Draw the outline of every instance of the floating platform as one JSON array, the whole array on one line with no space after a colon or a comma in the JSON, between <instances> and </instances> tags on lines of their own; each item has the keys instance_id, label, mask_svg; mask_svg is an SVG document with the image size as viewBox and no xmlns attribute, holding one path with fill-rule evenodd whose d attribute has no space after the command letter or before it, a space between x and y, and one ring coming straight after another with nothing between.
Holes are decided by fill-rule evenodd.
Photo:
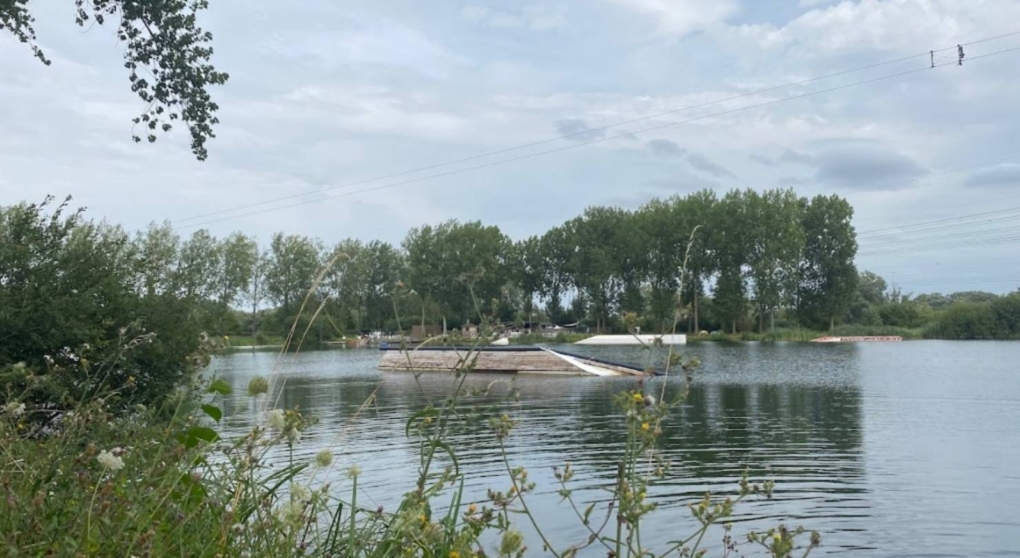
<instances>
[{"instance_id":1,"label":"floating platform","mask_svg":"<svg viewBox=\"0 0 1020 558\"><path fill-rule=\"evenodd\" d=\"M901 336L827 336L814 339L812 342L819 343L838 343L861 342L898 342L903 340Z\"/></svg>"},{"instance_id":2,"label":"floating platform","mask_svg":"<svg viewBox=\"0 0 1020 558\"><path fill-rule=\"evenodd\" d=\"M383 354L378 366L379 370L425 372L450 372L470 365L472 373L524 374L568 376L647 376L646 372L638 367L607 361L602 359L534 346L511 347L485 346L479 348L457 347L421 347L414 349L403 350L397 347L379 347Z\"/></svg>"},{"instance_id":3,"label":"floating platform","mask_svg":"<svg viewBox=\"0 0 1020 558\"><path fill-rule=\"evenodd\" d=\"M686 335L680 334L659 335L647 334L639 334L633 335L630 334L626 335L598 335L584 339L575 343L581 345L653 345L660 342L664 345L682 345L686 344Z\"/></svg>"}]
</instances>

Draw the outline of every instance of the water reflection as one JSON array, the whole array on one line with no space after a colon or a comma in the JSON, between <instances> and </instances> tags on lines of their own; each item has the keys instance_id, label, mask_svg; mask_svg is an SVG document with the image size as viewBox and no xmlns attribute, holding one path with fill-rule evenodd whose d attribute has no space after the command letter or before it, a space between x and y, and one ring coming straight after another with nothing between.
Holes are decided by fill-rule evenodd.
<instances>
[{"instance_id":1,"label":"water reflection","mask_svg":"<svg viewBox=\"0 0 1020 558\"><path fill-rule=\"evenodd\" d=\"M710 357L679 414L664 427L660 450L673 465L671 475L648 495L664 509L653 515L643 531L646 543L657 547L694 527L682 506L699 498L706 491L731 492L745 467L756 477L769 476L781 486L774 503L755 502L741 508L738 520L755 529L793 518L811 518L812 527L834 531L863 529L868 514L862 445L862 395L849 368L830 367L829 377L780 375L769 365L773 357L745 350L743 355L698 348L719 353ZM417 383L409 373L376 373L377 353L370 351L333 351L283 357L263 353L234 355L218 361L214 371L234 386L236 394L226 402L227 428L241 433L258 419L253 402L243 395L249 378L277 369L282 379L276 386L280 407L303 409L321 420L306 436L295 458L308 459L321 448L332 446L344 450L333 484L343 486L343 467L357 462L365 472L359 483L372 503L392 508L413 481L418 463L416 446L404 436L405 421L417 409L450 393L451 377L426 374ZM621 418L611 402L615 394L633 385L634 379L537 378L514 378L521 401L510 410L520 423L506 444L510 463L527 467L539 487L530 504L557 542L567 545L583 539L586 532L560 501L551 467L569 462L578 471L574 494L580 502L605 501L625 437ZM507 489L509 485L498 446L484 419L455 432L451 441L467 474L466 486L471 499L482 501L487 488ZM498 376L481 376L468 380L471 387L484 388ZM374 392L379 397L356 421L351 419ZM681 385L668 379L665 392L668 399L675 397ZM648 387L658 393L664 380L653 380ZM830 361L838 364L847 358L845 350ZM642 358L616 353L615 358ZM508 392L507 386L497 386L496 392ZM740 371L728 367L742 361Z\"/></svg>"}]
</instances>

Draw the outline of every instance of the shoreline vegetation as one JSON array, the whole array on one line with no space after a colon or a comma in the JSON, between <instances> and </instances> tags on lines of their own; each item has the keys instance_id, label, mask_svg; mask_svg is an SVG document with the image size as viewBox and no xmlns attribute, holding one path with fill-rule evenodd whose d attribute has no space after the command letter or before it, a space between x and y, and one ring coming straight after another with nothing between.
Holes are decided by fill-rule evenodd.
<instances>
[{"instance_id":1,"label":"shoreline vegetation","mask_svg":"<svg viewBox=\"0 0 1020 558\"><path fill-rule=\"evenodd\" d=\"M407 489L396 507L367 506L359 484L361 455L343 453L344 440L334 438L310 457L297 450L318 436L316 417L276 406L284 384L278 372L251 378L246 391L260 419L248 431L221 437L225 398L234 388L203 373L212 358L230 339L201 333L201 319L210 306L184 274L155 278L135 271L134 265L150 266L158 253L139 257L120 230L80 220L80 213L43 215L37 208L0 213L0 233L15 242L0 242L0 260L9 279L0 283L0 297L11 318L0 322L0 336L17 341L0 347L0 491L8 512L0 515L0 551L9 556L159 556L413 558L473 558L542 555L569 558L588 548L621 558L705 556L711 540L716 553L805 558L822 543L820 534L781 524L735 533L730 520L745 500L770 500L775 486L768 480L751 480L767 471L748 470L731 485L687 502L686 508L660 507L648 488L670 476L671 465L658 450L658 438L681 416L699 361L660 347L673 382L636 378L615 397L618 467L605 473L573 469L568 462L554 468L555 484L564 513L573 513L585 534L565 541L563 534L546 532L528 504L538 486L505 450L516 426L519 396L511 381L468 385L478 348L494 340L499 324L484 312L470 286L479 334L453 372L440 374L450 384L444 399L423 398L420 409L408 416L404 435L421 460L417 474L401 480ZM322 318L325 301L315 298L334 259L295 301L297 313L279 352L300 351ZM483 442L502 459L503 472L480 501L465 501L465 479L475 464L470 457ZM652 513L675 514L679 539L652 550L641 543L642 521ZM608 496L584 502L573 496L574 485L588 483L600 478ZM364 419L381 397L377 387L357 410L342 419L348 427ZM477 431L465 456L455 433Z\"/></svg>"}]
</instances>

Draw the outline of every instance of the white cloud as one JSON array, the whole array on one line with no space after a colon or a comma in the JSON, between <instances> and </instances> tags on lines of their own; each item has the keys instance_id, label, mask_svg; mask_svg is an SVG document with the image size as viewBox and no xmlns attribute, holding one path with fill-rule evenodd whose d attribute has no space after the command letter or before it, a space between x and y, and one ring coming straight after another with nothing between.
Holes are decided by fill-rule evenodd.
<instances>
[{"instance_id":1,"label":"white cloud","mask_svg":"<svg viewBox=\"0 0 1020 558\"><path fill-rule=\"evenodd\" d=\"M723 21L737 12L740 5L734 0L610 0L617 4L644 15L654 18L657 22L657 26L662 33L673 35L683 35L701 30L712 25Z\"/></svg>"},{"instance_id":2,"label":"white cloud","mask_svg":"<svg viewBox=\"0 0 1020 558\"><path fill-rule=\"evenodd\" d=\"M485 25L498 28L506 28L525 27L534 31L541 31L562 28L566 22L565 12L561 9L552 9L548 7L535 5L525 6L519 13L514 13L479 5L466 5L461 8L460 13L461 18L474 24Z\"/></svg>"}]
</instances>

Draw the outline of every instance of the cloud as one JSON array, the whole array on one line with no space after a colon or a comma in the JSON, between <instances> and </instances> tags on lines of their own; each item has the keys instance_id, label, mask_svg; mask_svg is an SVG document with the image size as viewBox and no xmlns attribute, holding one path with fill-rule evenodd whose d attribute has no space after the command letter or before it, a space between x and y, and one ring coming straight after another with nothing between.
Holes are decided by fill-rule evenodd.
<instances>
[{"instance_id":1,"label":"cloud","mask_svg":"<svg viewBox=\"0 0 1020 558\"><path fill-rule=\"evenodd\" d=\"M815 159L813 156L790 149L786 149L780 156L774 158L766 155L756 154L749 155L749 158L763 165L771 167L777 167L786 164L814 165Z\"/></svg>"},{"instance_id":2,"label":"cloud","mask_svg":"<svg viewBox=\"0 0 1020 558\"><path fill-rule=\"evenodd\" d=\"M460 11L461 18L475 24L499 28L506 28L525 27L534 31L540 31L554 29L562 27L566 21L563 11L557 11L541 6L526 6L518 13L510 12L478 5L466 5Z\"/></svg>"},{"instance_id":3,"label":"cloud","mask_svg":"<svg viewBox=\"0 0 1020 558\"><path fill-rule=\"evenodd\" d=\"M604 137L607 131L603 129L595 129L590 126L582 119L562 119L555 122L557 133L562 136L570 136L566 139L573 141L581 142L590 141Z\"/></svg>"},{"instance_id":4,"label":"cloud","mask_svg":"<svg viewBox=\"0 0 1020 558\"><path fill-rule=\"evenodd\" d=\"M1015 186L1020 185L1020 164L1005 164L989 169L978 171L966 179L963 184L969 187L998 187Z\"/></svg>"},{"instance_id":5,"label":"cloud","mask_svg":"<svg viewBox=\"0 0 1020 558\"><path fill-rule=\"evenodd\" d=\"M823 151L815 157L813 163L817 169L814 179L825 185L841 186L859 190L893 190L911 187L909 180L925 175L928 171L908 156L877 146L854 145Z\"/></svg>"},{"instance_id":6,"label":"cloud","mask_svg":"<svg viewBox=\"0 0 1020 558\"><path fill-rule=\"evenodd\" d=\"M643 15L653 18L657 21L660 32L665 34L682 36L694 32L699 31L711 25L724 21L738 11L740 5L734 0L611 0L615 3Z\"/></svg>"},{"instance_id":7,"label":"cloud","mask_svg":"<svg viewBox=\"0 0 1020 558\"><path fill-rule=\"evenodd\" d=\"M656 139L648 142L646 146L649 152L658 157L676 157L683 156L686 151L674 142L666 139Z\"/></svg>"},{"instance_id":8,"label":"cloud","mask_svg":"<svg viewBox=\"0 0 1020 558\"><path fill-rule=\"evenodd\" d=\"M700 154L692 153L687 156L687 161L691 166L697 170L716 177L720 178L724 177L735 178L734 174L726 168L716 164Z\"/></svg>"},{"instance_id":9,"label":"cloud","mask_svg":"<svg viewBox=\"0 0 1020 558\"><path fill-rule=\"evenodd\" d=\"M813 165L816 161L815 157L790 149L786 149L782 155L777 160L778 162L785 163L790 163L804 165Z\"/></svg>"}]
</instances>

